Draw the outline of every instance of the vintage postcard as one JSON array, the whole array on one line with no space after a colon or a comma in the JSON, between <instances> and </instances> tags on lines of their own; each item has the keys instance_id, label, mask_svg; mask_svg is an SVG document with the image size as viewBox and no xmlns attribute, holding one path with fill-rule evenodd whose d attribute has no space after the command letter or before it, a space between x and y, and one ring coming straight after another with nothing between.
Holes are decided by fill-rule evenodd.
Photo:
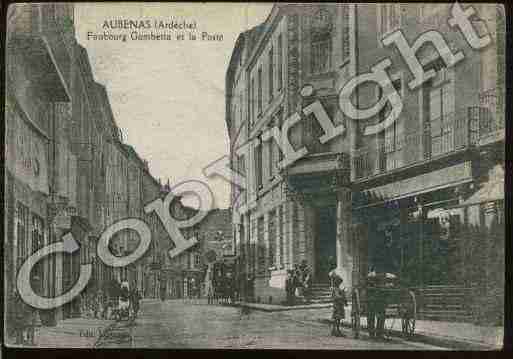
<instances>
[{"instance_id":1,"label":"vintage postcard","mask_svg":"<svg viewBox=\"0 0 513 359\"><path fill-rule=\"evenodd\" d=\"M343 4L203 3L19 3L8 6L6 40L4 222L4 344L9 347L67 348L162 348L440 350L447 349L495 350L503 347L505 264L505 62L506 12L503 5L488 3L347 3Z\"/></svg>"}]
</instances>

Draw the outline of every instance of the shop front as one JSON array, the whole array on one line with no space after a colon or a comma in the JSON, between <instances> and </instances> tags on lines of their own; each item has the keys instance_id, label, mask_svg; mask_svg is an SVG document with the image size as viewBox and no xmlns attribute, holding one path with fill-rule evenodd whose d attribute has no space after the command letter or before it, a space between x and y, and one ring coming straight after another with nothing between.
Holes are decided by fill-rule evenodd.
<instances>
[{"instance_id":1,"label":"shop front","mask_svg":"<svg viewBox=\"0 0 513 359\"><path fill-rule=\"evenodd\" d=\"M353 196L353 244L356 249L353 266L353 280L355 284L365 285L367 274L372 271L393 273L399 277L401 284L414 290L419 298L419 318L461 321L473 321L484 306L485 297L493 301L496 308L500 307L501 277L504 271L503 260L504 225L503 214L503 175L495 185L489 178L482 183L483 176L472 176L472 167L467 161L457 165L410 178L357 192Z\"/></svg>"}]
</instances>

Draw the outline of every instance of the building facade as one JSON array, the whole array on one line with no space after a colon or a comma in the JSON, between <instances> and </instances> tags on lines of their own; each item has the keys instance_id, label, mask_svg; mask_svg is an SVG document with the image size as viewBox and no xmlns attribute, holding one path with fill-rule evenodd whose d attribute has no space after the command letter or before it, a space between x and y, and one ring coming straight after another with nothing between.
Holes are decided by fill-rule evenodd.
<instances>
[{"instance_id":1,"label":"building facade","mask_svg":"<svg viewBox=\"0 0 513 359\"><path fill-rule=\"evenodd\" d=\"M71 232L81 248L72 254L56 253L38 263L31 277L32 287L42 296L56 297L70 289L78 278L81 264L93 262L93 274L85 290L71 302L54 310L31 310L35 317L39 316L43 325L54 325L58 320L90 313L93 300L108 301L110 281L128 280L132 286L144 291L148 285L149 267L154 250L129 268L114 269L105 265L96 257L96 243L105 228L116 221L130 216L142 218L149 223L153 239L157 242L166 234L154 214L146 215L143 210L145 204L157 198L161 193L160 183L150 174L148 163L139 157L134 148L123 142L122 134L114 118L105 87L95 81L87 52L76 40L74 31L73 4L16 4L9 7L6 61L6 146L4 239L5 253L4 269L6 274L4 291L7 307L14 302L17 271L29 256L42 247L61 240L64 234ZM122 255L135 249L137 237L129 231L118 233L111 241L113 253Z\"/></svg>"},{"instance_id":2,"label":"building facade","mask_svg":"<svg viewBox=\"0 0 513 359\"><path fill-rule=\"evenodd\" d=\"M161 244L162 251L160 261L160 294L163 299L190 298L204 295L204 281L208 266L222 261L228 257L233 257L233 241L230 209L212 209L196 224L190 227L181 229L183 235L186 240L197 239L196 244L172 258L168 254L172 244L169 240ZM182 204L181 197L176 196L171 203L170 213L176 220L185 220L197 215L197 210ZM165 185L164 189L167 194L170 186Z\"/></svg>"},{"instance_id":3,"label":"building facade","mask_svg":"<svg viewBox=\"0 0 513 359\"><path fill-rule=\"evenodd\" d=\"M483 50L472 49L458 30L447 25L452 5L366 4L275 5L265 23L239 35L227 72L226 120L231 147L230 161L235 172L232 188L233 220L237 254L243 259L240 271L255 276L256 300L284 299L285 271L306 260L318 284L327 282L327 272L336 265L347 287L364 285L369 269L395 273L424 300L421 315L427 318L446 318L466 320L485 316L482 311L502 314L504 259L503 245L504 153L504 9L493 5L475 6L479 17L471 20L481 36L489 32L493 42ZM402 99L403 109L393 125L367 136L365 129L383 121L392 110L386 106L377 115L365 120L347 117L339 108L339 94L344 85L356 75L366 73L386 57L392 63L386 70L394 89ZM433 43L418 47L416 55L425 71L434 70L434 77L412 91L408 84L415 78L395 45L383 46L381 38L400 28L410 47L421 34L433 29L439 30L453 53L462 50L465 58L454 66L448 66ZM364 83L356 88L351 101L359 108L370 108L384 95L376 84ZM434 285L441 289L436 295L447 298L452 290L460 299L453 303L431 301ZM467 306L464 299L469 293L474 300Z\"/></svg>"}]
</instances>

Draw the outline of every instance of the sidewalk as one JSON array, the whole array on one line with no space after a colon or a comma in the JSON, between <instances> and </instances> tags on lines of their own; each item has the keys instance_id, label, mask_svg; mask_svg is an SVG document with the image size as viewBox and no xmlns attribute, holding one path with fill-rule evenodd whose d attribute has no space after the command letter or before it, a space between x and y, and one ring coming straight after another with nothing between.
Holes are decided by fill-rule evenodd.
<instances>
[{"instance_id":1,"label":"sidewalk","mask_svg":"<svg viewBox=\"0 0 513 359\"><path fill-rule=\"evenodd\" d=\"M417 320L415 327L415 334L412 340L425 343L458 349L475 350L494 350L502 348L504 331L502 327L494 327L480 326L469 323L447 322L439 321ZM332 313L331 304L303 305L290 307L286 306L265 304L249 303L239 303L239 305L248 307L248 308L270 312L283 312L292 319L308 322L320 322L328 324L331 323L331 317ZM385 326L389 329L392 336L401 336L401 321L399 317L394 319L387 319ZM351 308L349 305L346 309L346 318L344 321L344 326L351 327ZM362 329L366 329L366 317L361 317L361 323Z\"/></svg>"},{"instance_id":2,"label":"sidewalk","mask_svg":"<svg viewBox=\"0 0 513 359\"><path fill-rule=\"evenodd\" d=\"M314 309L331 308L333 304L329 303L323 303L305 304L290 306L273 304L257 303L239 302L235 302L233 305L264 311L270 312L283 311L291 311L305 309Z\"/></svg>"},{"instance_id":3,"label":"sidewalk","mask_svg":"<svg viewBox=\"0 0 513 359\"><path fill-rule=\"evenodd\" d=\"M58 322L56 326L52 327L44 326L36 328L35 337L35 343L34 347L49 348L92 348L95 344L101 333L116 321L110 320L88 318L72 318L64 320Z\"/></svg>"}]
</instances>

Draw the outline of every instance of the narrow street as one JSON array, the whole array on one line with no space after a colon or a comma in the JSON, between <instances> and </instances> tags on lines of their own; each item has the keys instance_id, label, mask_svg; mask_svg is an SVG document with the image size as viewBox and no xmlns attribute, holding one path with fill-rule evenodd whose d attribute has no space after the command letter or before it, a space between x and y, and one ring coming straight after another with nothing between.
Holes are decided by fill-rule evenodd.
<instances>
[{"instance_id":1,"label":"narrow street","mask_svg":"<svg viewBox=\"0 0 513 359\"><path fill-rule=\"evenodd\" d=\"M111 348L124 348L128 347L143 348L190 348L275 349L321 349L378 350L382 349L393 350L439 350L443 348L396 339L383 342L369 340L365 337L358 340L351 338L351 333L345 328L346 338L328 336L330 330L326 324L296 320L286 312L269 312L252 311L248 314L242 314L239 308L217 305L207 305L203 303L185 303L181 300L170 300L163 302L154 300L143 302L138 319L131 325L125 322L116 323L97 343L96 347Z\"/></svg>"}]
</instances>

